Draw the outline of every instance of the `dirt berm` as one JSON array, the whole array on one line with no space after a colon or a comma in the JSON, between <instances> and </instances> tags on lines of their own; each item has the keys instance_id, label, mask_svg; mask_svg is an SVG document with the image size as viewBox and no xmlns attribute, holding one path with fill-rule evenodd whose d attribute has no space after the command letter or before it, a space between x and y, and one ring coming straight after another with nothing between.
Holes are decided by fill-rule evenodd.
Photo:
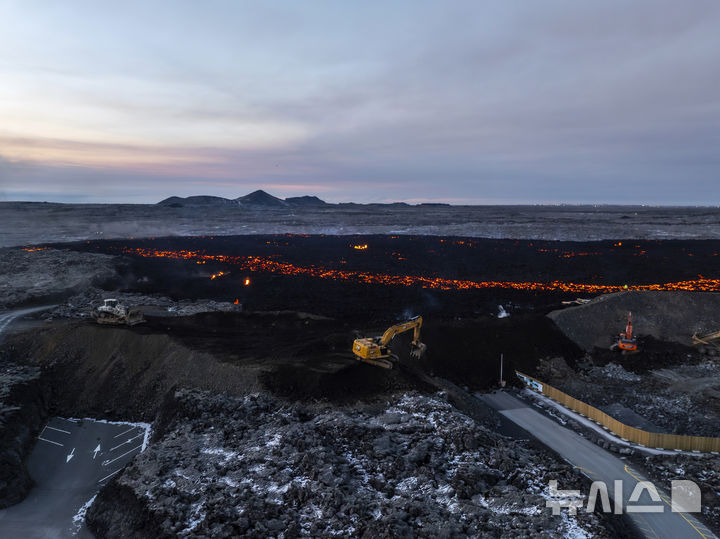
<instances>
[{"instance_id":1,"label":"dirt berm","mask_svg":"<svg viewBox=\"0 0 720 539\"><path fill-rule=\"evenodd\" d=\"M168 392L177 387L194 387L236 395L258 390L257 379L247 365L241 374L237 366L219 362L209 354L189 349L166 335L146 334L127 328L105 328L86 323L55 323L49 327L30 333L20 335L11 340L19 360L40 366L51 382L53 412L62 415L98 417L152 421L161 403Z\"/></svg>"},{"instance_id":2,"label":"dirt berm","mask_svg":"<svg viewBox=\"0 0 720 539\"><path fill-rule=\"evenodd\" d=\"M634 333L639 336L649 335L661 341L676 342L687 345L692 344L692 335L712 332L720 329L720 294L699 292L637 292L633 291L605 295L597 297L587 304L555 311L548 314L565 335L583 349L590 350L595 347L606 348L612 344L613 337L624 331L628 312L632 312Z\"/></svg>"}]
</instances>

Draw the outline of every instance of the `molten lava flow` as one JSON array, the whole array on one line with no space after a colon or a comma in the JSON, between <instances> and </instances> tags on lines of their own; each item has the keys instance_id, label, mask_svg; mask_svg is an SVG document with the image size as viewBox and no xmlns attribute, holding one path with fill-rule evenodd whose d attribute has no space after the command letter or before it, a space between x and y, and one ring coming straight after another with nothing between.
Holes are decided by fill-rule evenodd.
<instances>
[{"instance_id":1,"label":"molten lava flow","mask_svg":"<svg viewBox=\"0 0 720 539\"><path fill-rule=\"evenodd\" d=\"M31 252L48 250L51 248L49 247L26 247L21 250L28 252Z\"/></svg>"},{"instance_id":2,"label":"molten lava flow","mask_svg":"<svg viewBox=\"0 0 720 539\"><path fill-rule=\"evenodd\" d=\"M314 266L304 267L255 256L238 257L185 250L173 251L123 247L121 251L125 254L144 257L182 259L191 260L201 263L208 261L237 265L246 270L256 272L266 272L287 275L298 275L342 281L351 281L369 284L412 286L443 290L465 290L497 288L531 291L552 291L585 294L598 294L615 292L623 290L638 291L701 291L720 292L720 279L710 279L704 278L659 284L633 285L586 284L558 281L542 282L476 281L407 275L399 275L332 269Z\"/></svg>"},{"instance_id":3,"label":"molten lava flow","mask_svg":"<svg viewBox=\"0 0 720 539\"><path fill-rule=\"evenodd\" d=\"M218 278L229 274L229 272L220 271L220 272L213 274L210 277L211 280L214 280Z\"/></svg>"},{"instance_id":4,"label":"molten lava flow","mask_svg":"<svg viewBox=\"0 0 720 539\"><path fill-rule=\"evenodd\" d=\"M355 244L357 245L352 245L353 249L358 250L366 250L368 249L368 245L366 244Z\"/></svg>"}]
</instances>

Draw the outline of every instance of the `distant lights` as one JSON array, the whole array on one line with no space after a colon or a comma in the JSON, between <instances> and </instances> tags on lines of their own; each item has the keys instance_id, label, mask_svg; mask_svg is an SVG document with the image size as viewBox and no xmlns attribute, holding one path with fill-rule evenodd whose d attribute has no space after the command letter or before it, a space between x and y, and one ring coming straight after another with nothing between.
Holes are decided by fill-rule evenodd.
<instances>
[{"instance_id":1,"label":"distant lights","mask_svg":"<svg viewBox=\"0 0 720 539\"><path fill-rule=\"evenodd\" d=\"M368 245L366 244L355 244L357 245L352 245L353 249L358 250L366 250L368 249Z\"/></svg>"}]
</instances>

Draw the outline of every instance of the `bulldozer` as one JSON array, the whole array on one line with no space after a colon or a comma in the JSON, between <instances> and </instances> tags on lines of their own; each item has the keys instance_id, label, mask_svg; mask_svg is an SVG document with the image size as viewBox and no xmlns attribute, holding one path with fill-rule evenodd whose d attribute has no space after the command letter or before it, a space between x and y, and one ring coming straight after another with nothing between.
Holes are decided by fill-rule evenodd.
<instances>
[{"instance_id":1,"label":"bulldozer","mask_svg":"<svg viewBox=\"0 0 720 539\"><path fill-rule=\"evenodd\" d=\"M136 308L130 308L122 304L116 299L104 299L103 305L95 308L91 311L92 316L98 324L117 325L127 325L132 326L144 322L144 318L142 312Z\"/></svg>"},{"instance_id":2,"label":"bulldozer","mask_svg":"<svg viewBox=\"0 0 720 539\"><path fill-rule=\"evenodd\" d=\"M426 345L420 341L420 330L423 322L422 317L418 316L405 322L391 326L384 332L382 336L372 337L358 338L354 340L352 350L356 359L373 365L388 369L392 369L398 357L389 350L390 342L395 336L410 330L414 330L410 355L418 359L423 356L426 350Z\"/></svg>"}]
</instances>

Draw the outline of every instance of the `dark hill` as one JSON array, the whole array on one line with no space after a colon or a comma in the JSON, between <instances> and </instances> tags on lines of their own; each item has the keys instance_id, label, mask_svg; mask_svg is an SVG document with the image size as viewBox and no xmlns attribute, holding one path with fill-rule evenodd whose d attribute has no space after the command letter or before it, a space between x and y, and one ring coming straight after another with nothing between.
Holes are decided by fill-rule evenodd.
<instances>
[{"instance_id":1,"label":"dark hill","mask_svg":"<svg viewBox=\"0 0 720 539\"><path fill-rule=\"evenodd\" d=\"M300 196L298 197L289 197L285 199L286 203L296 206L325 206L328 204L326 202L316 196Z\"/></svg>"},{"instance_id":2,"label":"dark hill","mask_svg":"<svg viewBox=\"0 0 720 539\"><path fill-rule=\"evenodd\" d=\"M287 206L287 203L281 199L273 196L262 190L257 190L247 195L235 199L237 203L243 206L281 207Z\"/></svg>"},{"instance_id":3,"label":"dark hill","mask_svg":"<svg viewBox=\"0 0 720 539\"><path fill-rule=\"evenodd\" d=\"M220 206L224 207L237 205L233 200L215 196L191 196L183 198L183 197L172 196L157 203L158 205L175 207L194 206Z\"/></svg>"}]
</instances>

